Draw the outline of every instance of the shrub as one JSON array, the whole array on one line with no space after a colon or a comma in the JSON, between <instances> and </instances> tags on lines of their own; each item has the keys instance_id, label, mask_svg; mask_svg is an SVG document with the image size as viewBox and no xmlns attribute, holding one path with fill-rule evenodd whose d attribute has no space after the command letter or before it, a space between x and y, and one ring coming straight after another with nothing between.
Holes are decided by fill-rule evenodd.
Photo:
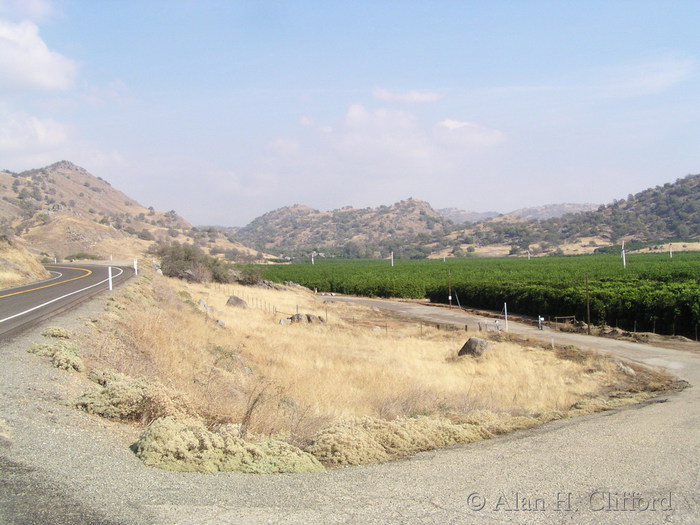
<instances>
[{"instance_id":1,"label":"shrub","mask_svg":"<svg viewBox=\"0 0 700 525\"><path fill-rule=\"evenodd\" d=\"M195 415L193 410L187 400L183 396L168 390L163 384L156 382L152 383L142 379L136 379L114 371L97 370L90 373L90 379L99 384L101 388L85 393L74 402L76 406L90 413L111 419L149 423L157 418L169 416L184 417L191 417Z\"/></svg>"},{"instance_id":2,"label":"shrub","mask_svg":"<svg viewBox=\"0 0 700 525\"><path fill-rule=\"evenodd\" d=\"M199 248L193 245L186 244L182 245L176 242L169 245L161 245L155 249L155 254L161 258L161 268L164 275L183 279L192 278L199 281L212 279L216 282L225 283L231 282L230 265L218 258L207 255Z\"/></svg>"},{"instance_id":3,"label":"shrub","mask_svg":"<svg viewBox=\"0 0 700 525\"><path fill-rule=\"evenodd\" d=\"M65 328L54 326L50 326L52 327L48 327L42 331L42 335L46 337L58 338L69 339L71 338L71 332Z\"/></svg>"},{"instance_id":4,"label":"shrub","mask_svg":"<svg viewBox=\"0 0 700 525\"><path fill-rule=\"evenodd\" d=\"M60 369L69 370L74 370L80 372L85 369L84 363L78 354L79 350L78 346L71 342L65 341L58 341L53 343L38 343L32 346L28 351L35 354L42 356L50 357L53 366Z\"/></svg>"},{"instance_id":5,"label":"shrub","mask_svg":"<svg viewBox=\"0 0 700 525\"><path fill-rule=\"evenodd\" d=\"M162 418L153 422L133 447L135 454L148 465L168 470L211 473L219 471L239 471L251 473L318 472L325 470L320 462L311 455L285 442L275 440L253 443L241 439L238 434L239 430L237 425L223 425L216 430L209 430L200 423L183 423L170 418Z\"/></svg>"}]
</instances>

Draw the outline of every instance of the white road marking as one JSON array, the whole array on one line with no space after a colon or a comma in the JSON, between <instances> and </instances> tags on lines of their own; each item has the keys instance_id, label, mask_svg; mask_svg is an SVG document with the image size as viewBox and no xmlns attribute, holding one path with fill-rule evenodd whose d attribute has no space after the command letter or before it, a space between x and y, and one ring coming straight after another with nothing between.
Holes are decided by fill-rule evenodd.
<instances>
[{"instance_id":1,"label":"white road marking","mask_svg":"<svg viewBox=\"0 0 700 525\"><path fill-rule=\"evenodd\" d=\"M64 295L60 297L55 298L45 303L41 304L29 309L6 318L0 320L0 324L7 321L21 316L48 305L65 298L70 296L100 285L108 282L108 278L104 280L89 286L72 292ZM114 267L120 271L120 273L116 275L113 275L113 279L123 274L124 270L120 268Z\"/></svg>"}]
</instances>

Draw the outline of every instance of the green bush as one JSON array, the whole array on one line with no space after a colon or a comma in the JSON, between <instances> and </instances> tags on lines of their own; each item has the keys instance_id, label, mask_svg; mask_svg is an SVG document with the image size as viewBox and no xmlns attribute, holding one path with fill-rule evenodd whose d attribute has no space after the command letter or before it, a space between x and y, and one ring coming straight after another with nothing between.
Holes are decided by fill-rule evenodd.
<instances>
[{"instance_id":1,"label":"green bush","mask_svg":"<svg viewBox=\"0 0 700 525\"><path fill-rule=\"evenodd\" d=\"M176 242L171 244L158 246L155 250L155 254L161 258L161 269L164 275L184 279L193 279L199 281L211 280L221 283L227 283L232 282L231 265L219 259L206 254L203 250L193 245L187 244L180 244Z\"/></svg>"}]
</instances>

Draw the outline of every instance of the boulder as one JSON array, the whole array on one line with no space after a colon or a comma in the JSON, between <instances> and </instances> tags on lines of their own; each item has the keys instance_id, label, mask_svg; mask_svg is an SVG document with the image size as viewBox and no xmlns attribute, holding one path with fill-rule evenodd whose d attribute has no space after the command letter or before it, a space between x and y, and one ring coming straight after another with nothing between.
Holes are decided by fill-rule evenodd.
<instances>
[{"instance_id":1,"label":"boulder","mask_svg":"<svg viewBox=\"0 0 700 525\"><path fill-rule=\"evenodd\" d=\"M311 314L297 313L288 318L280 320L280 324L301 323L309 323L314 324L325 323L325 319L323 317Z\"/></svg>"},{"instance_id":2,"label":"boulder","mask_svg":"<svg viewBox=\"0 0 700 525\"><path fill-rule=\"evenodd\" d=\"M242 308L248 308L248 304L243 300L240 298L236 296L232 295L233 296L230 296L226 303L228 306L232 306Z\"/></svg>"},{"instance_id":3,"label":"boulder","mask_svg":"<svg viewBox=\"0 0 700 525\"><path fill-rule=\"evenodd\" d=\"M482 338L474 337L470 337L467 341L459 351L458 356L468 355L474 357L479 357L485 353L489 349L490 345L488 341Z\"/></svg>"}]
</instances>

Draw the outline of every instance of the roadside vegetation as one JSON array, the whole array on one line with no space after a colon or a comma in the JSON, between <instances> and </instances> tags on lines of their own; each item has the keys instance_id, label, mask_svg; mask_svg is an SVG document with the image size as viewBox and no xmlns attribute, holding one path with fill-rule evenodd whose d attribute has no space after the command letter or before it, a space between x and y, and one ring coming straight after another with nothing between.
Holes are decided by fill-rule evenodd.
<instances>
[{"instance_id":1,"label":"roadside vegetation","mask_svg":"<svg viewBox=\"0 0 700 525\"><path fill-rule=\"evenodd\" d=\"M53 346L78 346L88 387L75 402L76 407L94 415L143 426L143 434L131 449L148 465L179 471L314 472L327 468L385 461L438 447L471 442L558 419L637 402L673 385L671 377L569 349L544 348L532 342L511 340L504 334L493 334L491 351L478 358L456 356L470 333L389 318L371 309L347 306L298 287L276 289L216 283L189 283L147 272L107 298L104 315L88 321L84 330L68 336L55 329L45 335ZM278 322L297 311L323 317L326 322L282 325ZM244 298L249 308L226 306L231 294Z\"/></svg>"}]
</instances>

